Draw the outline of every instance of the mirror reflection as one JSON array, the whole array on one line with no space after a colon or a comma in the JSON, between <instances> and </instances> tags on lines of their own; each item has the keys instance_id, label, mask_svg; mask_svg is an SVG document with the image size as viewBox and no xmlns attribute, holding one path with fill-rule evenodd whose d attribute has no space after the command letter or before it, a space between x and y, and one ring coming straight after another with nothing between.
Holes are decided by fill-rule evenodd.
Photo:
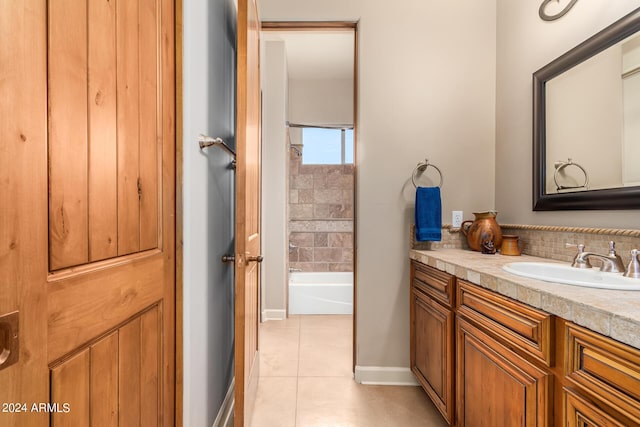
<instances>
[{"instance_id":1,"label":"mirror reflection","mask_svg":"<svg viewBox=\"0 0 640 427\"><path fill-rule=\"evenodd\" d=\"M546 127L545 182L545 193L549 194L640 186L640 36L632 35L562 73L546 81L545 88Z\"/></svg>"}]
</instances>

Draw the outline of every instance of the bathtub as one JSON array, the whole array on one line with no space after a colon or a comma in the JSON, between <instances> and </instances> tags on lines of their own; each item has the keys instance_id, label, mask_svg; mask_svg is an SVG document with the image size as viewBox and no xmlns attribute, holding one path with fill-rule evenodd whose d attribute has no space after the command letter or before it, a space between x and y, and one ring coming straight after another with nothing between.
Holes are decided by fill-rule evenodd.
<instances>
[{"instance_id":1,"label":"bathtub","mask_svg":"<svg viewBox=\"0 0 640 427\"><path fill-rule=\"evenodd\" d=\"M291 272L289 276L289 314L353 314L353 272Z\"/></svg>"}]
</instances>

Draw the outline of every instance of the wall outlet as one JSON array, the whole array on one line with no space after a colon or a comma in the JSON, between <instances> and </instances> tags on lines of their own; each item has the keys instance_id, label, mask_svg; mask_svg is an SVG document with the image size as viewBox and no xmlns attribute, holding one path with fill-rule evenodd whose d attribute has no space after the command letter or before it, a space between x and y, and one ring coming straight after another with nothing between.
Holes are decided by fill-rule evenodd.
<instances>
[{"instance_id":1,"label":"wall outlet","mask_svg":"<svg viewBox=\"0 0 640 427\"><path fill-rule=\"evenodd\" d=\"M452 227L455 228L459 228L461 225L463 221L463 211L452 211Z\"/></svg>"}]
</instances>

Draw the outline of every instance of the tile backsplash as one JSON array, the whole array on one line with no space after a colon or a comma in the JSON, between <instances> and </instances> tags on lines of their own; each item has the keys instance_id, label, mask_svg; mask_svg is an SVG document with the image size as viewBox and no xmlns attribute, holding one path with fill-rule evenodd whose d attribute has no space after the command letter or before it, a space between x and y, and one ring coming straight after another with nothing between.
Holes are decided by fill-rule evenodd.
<instances>
[{"instance_id":1,"label":"tile backsplash","mask_svg":"<svg viewBox=\"0 0 640 427\"><path fill-rule=\"evenodd\" d=\"M524 254L557 260L571 262L577 251L576 244L585 244L585 250L602 254L606 254L608 250L608 241L614 241L616 249L626 266L630 259L630 250L635 249L640 249L640 230L606 229L526 225L508 224L500 224L503 234L518 235L521 249ZM448 224L444 224L442 232L442 242L415 242L414 226L411 227L411 240L413 249L424 250L444 248L468 249L466 238L459 228L454 228Z\"/></svg>"}]
</instances>

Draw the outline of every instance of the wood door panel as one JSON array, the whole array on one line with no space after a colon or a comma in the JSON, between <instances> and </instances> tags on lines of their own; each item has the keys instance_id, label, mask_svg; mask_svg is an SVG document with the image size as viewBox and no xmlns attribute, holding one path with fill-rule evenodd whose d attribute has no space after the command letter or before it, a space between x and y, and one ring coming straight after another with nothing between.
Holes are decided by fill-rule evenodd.
<instances>
[{"instance_id":1,"label":"wood door panel","mask_svg":"<svg viewBox=\"0 0 640 427\"><path fill-rule=\"evenodd\" d=\"M148 311L140 317L140 339L141 343L140 366L140 394L142 398L140 411L141 417L141 426L156 426L161 424L162 416L162 409L160 406L160 388L159 381L161 368L160 349L161 341L160 330L161 332L160 312L159 308Z\"/></svg>"},{"instance_id":2,"label":"wood door panel","mask_svg":"<svg viewBox=\"0 0 640 427\"><path fill-rule=\"evenodd\" d=\"M91 397L90 406L92 426L109 427L118 427L118 397L119 389L118 358L114 356L118 354L118 332L116 331L107 336L91 346L91 353L90 376L95 380L91 382L90 399Z\"/></svg>"},{"instance_id":3,"label":"wood door panel","mask_svg":"<svg viewBox=\"0 0 640 427\"><path fill-rule=\"evenodd\" d=\"M52 427L63 427L90 426L90 366L91 360L90 349L85 349L60 365L51 370L51 404L58 405L60 409L52 411Z\"/></svg>"},{"instance_id":4,"label":"wood door panel","mask_svg":"<svg viewBox=\"0 0 640 427\"><path fill-rule=\"evenodd\" d=\"M163 128L160 113L164 108L160 81L165 78L160 52L160 0L144 0L115 2L103 0L89 1L49 1L49 117L50 255L50 269L54 271L64 268L129 254L158 247L160 236L160 222ZM172 114L167 119L171 127L175 125ZM167 87L166 94L171 97L172 87Z\"/></svg>"},{"instance_id":5,"label":"wood door panel","mask_svg":"<svg viewBox=\"0 0 640 427\"><path fill-rule=\"evenodd\" d=\"M163 266L164 260L160 253L141 259L133 260L117 269L108 269L91 273L91 280L87 282L86 277L89 273L82 274L56 282L51 283L48 298L48 323L49 327L48 344L50 363L69 353L131 317L132 313L139 312L162 298L164 291L162 284L164 276Z\"/></svg>"},{"instance_id":6,"label":"wood door panel","mask_svg":"<svg viewBox=\"0 0 640 427\"><path fill-rule=\"evenodd\" d=\"M158 426L162 420L162 414L159 410L160 390L158 379L161 375L160 352L161 337L160 332L161 318L159 306L155 305L90 346L52 366L51 371L51 402L57 404L58 411L52 415L53 426ZM70 410L65 410L65 402Z\"/></svg>"},{"instance_id":7,"label":"wood door panel","mask_svg":"<svg viewBox=\"0 0 640 427\"><path fill-rule=\"evenodd\" d=\"M145 220L139 223L140 233L139 250L147 250L158 246L158 204L159 150L160 142L157 136L161 133L158 127L158 80L159 70L155 67L149 67L144 64L157 64L158 49L148 47L155 46L158 39L157 22L158 7L157 0L141 0L139 8L139 56L140 60L139 75L139 120L140 124L139 133L139 186L140 218Z\"/></svg>"},{"instance_id":8,"label":"wood door panel","mask_svg":"<svg viewBox=\"0 0 640 427\"><path fill-rule=\"evenodd\" d=\"M116 20L116 3L112 1L93 1L88 3L88 20L90 24L88 30L88 90L89 166L89 188L88 192L89 208L89 262L97 261L117 256L117 163L116 118L116 69L112 66L116 61L116 34L115 30Z\"/></svg>"},{"instance_id":9,"label":"wood door panel","mask_svg":"<svg viewBox=\"0 0 640 427\"><path fill-rule=\"evenodd\" d=\"M139 177L139 68L139 64L138 1L118 1L117 6L116 30L117 34L117 84L118 180L118 254L123 255L139 251L139 197L138 193Z\"/></svg>"},{"instance_id":10,"label":"wood door panel","mask_svg":"<svg viewBox=\"0 0 640 427\"><path fill-rule=\"evenodd\" d=\"M87 156L88 152L87 129L87 6L85 2L74 0L49 1L49 101L49 175L50 196L49 201L50 265L52 270L72 265L82 264L88 262L88 206L87 197L88 167Z\"/></svg>"}]
</instances>

